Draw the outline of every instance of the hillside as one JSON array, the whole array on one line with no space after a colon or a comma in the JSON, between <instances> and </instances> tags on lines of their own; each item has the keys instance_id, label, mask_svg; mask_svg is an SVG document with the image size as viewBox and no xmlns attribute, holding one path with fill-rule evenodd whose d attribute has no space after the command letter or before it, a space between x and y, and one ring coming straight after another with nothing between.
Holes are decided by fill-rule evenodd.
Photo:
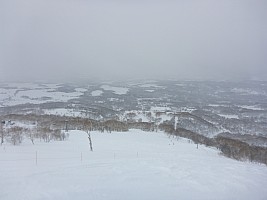
<instances>
[{"instance_id":1,"label":"hillside","mask_svg":"<svg viewBox=\"0 0 267 200\"><path fill-rule=\"evenodd\" d=\"M0 186L1 190L0 199L11 200L19 198L28 200L35 199L92 199L96 200L107 199L115 200L126 199L174 199L228 199L249 199L262 200L266 198L267 174L267 169L265 165L237 161L221 156L218 150L200 145L189 143L189 140L177 137L169 136L160 132L145 132L138 130L132 130L128 132L108 133L92 132L93 152L90 151L88 138L86 133L81 131L70 131L68 141L51 141L47 143L36 141L34 146L30 141L25 139L20 146L5 144L0 148Z\"/></svg>"}]
</instances>

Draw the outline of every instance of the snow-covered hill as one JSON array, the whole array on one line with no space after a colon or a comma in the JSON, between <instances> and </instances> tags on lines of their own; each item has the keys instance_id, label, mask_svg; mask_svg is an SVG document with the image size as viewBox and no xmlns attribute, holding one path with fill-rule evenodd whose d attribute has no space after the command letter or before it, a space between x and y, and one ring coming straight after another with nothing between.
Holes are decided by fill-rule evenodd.
<instances>
[{"instance_id":1,"label":"snow-covered hill","mask_svg":"<svg viewBox=\"0 0 267 200\"><path fill-rule=\"evenodd\" d=\"M243 199L267 199L267 167L263 165L237 161L221 156L217 150L193 144L186 139L169 138L165 133L158 133L144 132L137 130L132 130L124 133L107 133L91 132L94 152L90 151L88 139L86 133L79 131L71 131L69 141L52 141L48 143L41 143L37 141L33 145L25 140L23 144L19 146L4 145L0 147L0 199L8 200L21 199L78 199L92 199L96 200L105 199L113 200L140 199L167 200L188 199L225 199L230 200Z\"/></svg>"}]
</instances>

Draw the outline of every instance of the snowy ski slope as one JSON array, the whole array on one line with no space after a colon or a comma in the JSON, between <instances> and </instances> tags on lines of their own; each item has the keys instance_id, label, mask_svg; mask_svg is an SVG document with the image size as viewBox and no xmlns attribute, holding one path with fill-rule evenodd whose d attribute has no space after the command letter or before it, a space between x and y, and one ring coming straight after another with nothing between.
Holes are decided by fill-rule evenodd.
<instances>
[{"instance_id":1,"label":"snowy ski slope","mask_svg":"<svg viewBox=\"0 0 267 200\"><path fill-rule=\"evenodd\" d=\"M90 152L89 143L86 133L79 131L71 131L69 140L46 143L35 141L35 146L26 140L19 146L4 145L0 147L0 199L6 200L23 199L31 200L42 199L56 200L60 199L81 200L86 199L102 200L106 199L113 200L144 200L151 199L156 200L199 199L208 200L221 199L234 200L239 199L246 200L264 200L267 196L267 167L263 165L233 160L220 155L217 150L201 146L197 149L195 144L189 143L187 139L169 137L163 133L143 132L139 130L131 130L130 132L120 133L107 133L91 132L94 152Z\"/></svg>"}]
</instances>

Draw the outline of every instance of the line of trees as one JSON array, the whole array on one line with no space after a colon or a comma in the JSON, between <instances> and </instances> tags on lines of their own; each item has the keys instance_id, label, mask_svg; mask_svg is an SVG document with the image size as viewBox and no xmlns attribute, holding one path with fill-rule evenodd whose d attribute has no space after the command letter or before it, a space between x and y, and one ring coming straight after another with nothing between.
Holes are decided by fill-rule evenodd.
<instances>
[{"instance_id":1,"label":"line of trees","mask_svg":"<svg viewBox=\"0 0 267 200\"><path fill-rule=\"evenodd\" d=\"M162 124L158 127L162 130L171 135L178 136L190 139L195 143L198 144L203 144L207 146L211 146L215 147L221 151L223 155L238 160L245 161L247 160L252 162L256 162L263 163L267 165L267 148L258 146L250 145L237 139L227 138L228 137L218 135L217 137L213 138L209 138L194 132L185 129L179 128L175 130L172 125L166 124Z\"/></svg>"},{"instance_id":2,"label":"line of trees","mask_svg":"<svg viewBox=\"0 0 267 200\"><path fill-rule=\"evenodd\" d=\"M59 129L51 129L47 127L43 127L27 128L18 126L6 127L1 126L0 130L1 134L1 145L5 142L10 143L14 145L18 145L22 143L23 139L29 138L33 145L37 139L41 140L45 142L49 142L52 140L58 140L62 141L68 138L68 134L63 131Z\"/></svg>"}]
</instances>

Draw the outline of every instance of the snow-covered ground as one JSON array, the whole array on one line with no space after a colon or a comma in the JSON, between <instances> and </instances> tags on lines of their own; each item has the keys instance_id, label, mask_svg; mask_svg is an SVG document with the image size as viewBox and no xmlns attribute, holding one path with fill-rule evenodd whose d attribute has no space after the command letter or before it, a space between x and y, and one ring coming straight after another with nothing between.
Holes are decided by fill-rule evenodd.
<instances>
[{"instance_id":1,"label":"snow-covered ground","mask_svg":"<svg viewBox=\"0 0 267 200\"><path fill-rule=\"evenodd\" d=\"M93 96L100 96L104 93L103 92L102 90L94 90L96 91L92 91L91 94Z\"/></svg>"},{"instance_id":2,"label":"snow-covered ground","mask_svg":"<svg viewBox=\"0 0 267 200\"><path fill-rule=\"evenodd\" d=\"M129 88L121 87L116 87L108 85L103 85L102 84L101 89L111 91L113 91L113 93L118 95L127 94L127 93L129 90Z\"/></svg>"},{"instance_id":3,"label":"snow-covered ground","mask_svg":"<svg viewBox=\"0 0 267 200\"><path fill-rule=\"evenodd\" d=\"M35 146L26 141L20 146L12 146L4 145L0 147L0 199L8 200L21 199L33 200L40 199L82 199L137 200L148 199L159 200L166 199L171 200L184 199L206 199L225 199L230 200L243 199L265 200L267 196L267 167L263 165L237 161L221 156L217 150L201 146L197 149L195 144L190 143L185 139L170 138L162 133L149 133L136 130L124 133L103 133L95 132L91 133L94 151L90 153L88 140L86 134L80 131L71 131L69 141L59 141L48 143L42 143L35 141Z\"/></svg>"},{"instance_id":4,"label":"snow-covered ground","mask_svg":"<svg viewBox=\"0 0 267 200\"><path fill-rule=\"evenodd\" d=\"M198 109L191 107L182 107L176 110L179 112L186 112L191 113L196 110Z\"/></svg>"},{"instance_id":5,"label":"snow-covered ground","mask_svg":"<svg viewBox=\"0 0 267 200\"><path fill-rule=\"evenodd\" d=\"M226 114L218 114L219 116L229 119L239 119L239 116L238 115Z\"/></svg>"},{"instance_id":6,"label":"snow-covered ground","mask_svg":"<svg viewBox=\"0 0 267 200\"><path fill-rule=\"evenodd\" d=\"M87 91L87 89L81 88L77 88L76 87L75 92L60 92L55 90L61 85L53 84L39 84L21 83L19 84L11 83L7 85L11 88L0 88L0 107L12 106L22 104L30 103L35 104L39 104L49 102L66 102L71 99L79 98L82 95Z\"/></svg>"},{"instance_id":7,"label":"snow-covered ground","mask_svg":"<svg viewBox=\"0 0 267 200\"><path fill-rule=\"evenodd\" d=\"M82 93L87 91L87 89L83 88L75 88L75 91L79 92L83 92Z\"/></svg>"},{"instance_id":8,"label":"snow-covered ground","mask_svg":"<svg viewBox=\"0 0 267 200\"><path fill-rule=\"evenodd\" d=\"M171 110L171 108L166 106L162 107L164 106L159 106L155 107L157 106L152 106L150 110L154 112L162 112L166 111Z\"/></svg>"},{"instance_id":9,"label":"snow-covered ground","mask_svg":"<svg viewBox=\"0 0 267 200\"><path fill-rule=\"evenodd\" d=\"M265 92L261 91L262 92L252 90L250 89L238 88L234 88L230 91L238 93L245 95L266 95Z\"/></svg>"},{"instance_id":10,"label":"snow-covered ground","mask_svg":"<svg viewBox=\"0 0 267 200\"><path fill-rule=\"evenodd\" d=\"M141 84L143 85L139 85L139 87L148 88L165 88L165 87L157 85L158 84Z\"/></svg>"},{"instance_id":11,"label":"snow-covered ground","mask_svg":"<svg viewBox=\"0 0 267 200\"><path fill-rule=\"evenodd\" d=\"M254 105L239 105L240 109L241 108L247 109L254 110L258 111L265 110L261 108Z\"/></svg>"}]
</instances>

